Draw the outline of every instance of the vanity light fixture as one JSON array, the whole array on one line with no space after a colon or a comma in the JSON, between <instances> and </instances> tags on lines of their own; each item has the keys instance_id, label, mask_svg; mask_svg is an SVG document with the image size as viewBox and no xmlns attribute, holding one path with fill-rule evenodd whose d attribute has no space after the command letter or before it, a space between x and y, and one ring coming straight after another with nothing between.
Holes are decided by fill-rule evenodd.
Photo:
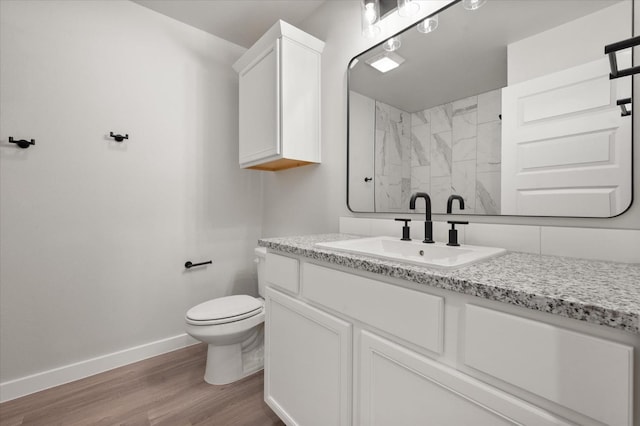
<instances>
[{"instance_id":1,"label":"vanity light fixture","mask_svg":"<svg viewBox=\"0 0 640 426\"><path fill-rule=\"evenodd\" d=\"M420 33L427 34L436 30L438 26L439 22L438 15L434 15L427 18L422 21L418 24L416 28Z\"/></svg>"},{"instance_id":2,"label":"vanity light fixture","mask_svg":"<svg viewBox=\"0 0 640 426\"><path fill-rule=\"evenodd\" d=\"M368 64L380 72L385 73L391 70L396 68L406 60L394 52L384 52L367 60L366 63Z\"/></svg>"},{"instance_id":3,"label":"vanity light fixture","mask_svg":"<svg viewBox=\"0 0 640 426\"><path fill-rule=\"evenodd\" d=\"M362 0L362 35L367 38L373 38L380 32L380 28L378 25L380 15L379 0Z\"/></svg>"},{"instance_id":4,"label":"vanity light fixture","mask_svg":"<svg viewBox=\"0 0 640 426\"><path fill-rule=\"evenodd\" d=\"M395 51L400 48L401 44L401 41L399 36L395 36L390 38L384 42L382 46L383 46L384 50L388 52L392 52Z\"/></svg>"},{"instance_id":5,"label":"vanity light fixture","mask_svg":"<svg viewBox=\"0 0 640 426\"><path fill-rule=\"evenodd\" d=\"M462 3L463 8L467 10L476 10L483 6L487 1L488 0L463 0Z\"/></svg>"},{"instance_id":6,"label":"vanity light fixture","mask_svg":"<svg viewBox=\"0 0 640 426\"><path fill-rule=\"evenodd\" d=\"M420 5L416 1L412 0L397 0L397 6L398 14L403 17L410 17L416 14L420 9Z\"/></svg>"},{"instance_id":7,"label":"vanity light fixture","mask_svg":"<svg viewBox=\"0 0 640 426\"><path fill-rule=\"evenodd\" d=\"M420 9L420 3L416 0L361 0L362 36L369 38L375 38L380 32L379 21L394 10L397 10L398 15L402 17L411 17L418 13Z\"/></svg>"}]
</instances>

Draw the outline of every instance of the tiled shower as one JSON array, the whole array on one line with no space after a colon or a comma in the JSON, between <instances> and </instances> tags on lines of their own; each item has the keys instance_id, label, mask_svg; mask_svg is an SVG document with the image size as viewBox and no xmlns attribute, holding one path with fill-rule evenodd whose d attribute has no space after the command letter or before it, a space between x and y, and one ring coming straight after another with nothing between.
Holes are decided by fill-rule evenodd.
<instances>
[{"instance_id":1,"label":"tiled shower","mask_svg":"<svg viewBox=\"0 0 640 426\"><path fill-rule=\"evenodd\" d=\"M500 214L501 121L501 89L491 91L413 113L409 113L379 101L375 101L375 210L382 212L407 212L411 193L418 191L427 191L431 195L433 212L441 213L445 211L447 197L454 193L464 197L467 213L490 214Z\"/></svg>"}]
</instances>

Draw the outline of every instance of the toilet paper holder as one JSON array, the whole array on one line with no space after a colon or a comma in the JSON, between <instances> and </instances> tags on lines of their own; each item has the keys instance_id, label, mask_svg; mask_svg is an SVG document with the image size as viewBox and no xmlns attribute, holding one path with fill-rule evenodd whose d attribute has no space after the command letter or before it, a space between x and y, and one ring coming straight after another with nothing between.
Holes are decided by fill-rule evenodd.
<instances>
[{"instance_id":1,"label":"toilet paper holder","mask_svg":"<svg viewBox=\"0 0 640 426\"><path fill-rule=\"evenodd\" d=\"M187 261L184 265L185 269L189 269L193 267L200 266L208 264L212 264L212 260L208 261L199 263L195 263L195 264L190 261Z\"/></svg>"}]
</instances>

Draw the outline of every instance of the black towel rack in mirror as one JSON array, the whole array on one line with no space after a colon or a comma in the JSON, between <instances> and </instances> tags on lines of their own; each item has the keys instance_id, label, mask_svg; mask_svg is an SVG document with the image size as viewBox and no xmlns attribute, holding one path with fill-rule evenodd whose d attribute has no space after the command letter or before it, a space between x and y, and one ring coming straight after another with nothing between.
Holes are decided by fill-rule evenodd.
<instances>
[{"instance_id":1,"label":"black towel rack in mirror","mask_svg":"<svg viewBox=\"0 0 640 426\"><path fill-rule=\"evenodd\" d=\"M625 98L617 101L617 105L620 106L622 113L621 111L621 116L626 117L624 116L629 116L631 115L631 111L626 108L626 104L631 104L632 100L632 98Z\"/></svg>"},{"instance_id":2,"label":"black towel rack in mirror","mask_svg":"<svg viewBox=\"0 0 640 426\"><path fill-rule=\"evenodd\" d=\"M605 46L604 50L605 54L609 56L609 60L611 69L610 79L613 79L628 76L640 73L640 66L631 67L619 71L617 63L616 52L629 48L640 45L640 36L636 36L631 38L610 44Z\"/></svg>"},{"instance_id":3,"label":"black towel rack in mirror","mask_svg":"<svg viewBox=\"0 0 640 426\"><path fill-rule=\"evenodd\" d=\"M640 73L640 66L631 66L630 68L619 70L618 67L616 52L640 45L640 36L636 36L631 38L614 43L605 46L604 53L608 55L611 69L610 79L614 79L622 77L631 76ZM632 103L632 98L626 98L617 100L617 104L621 109L621 116L625 117L631 115L632 111L626 108L626 105Z\"/></svg>"}]
</instances>

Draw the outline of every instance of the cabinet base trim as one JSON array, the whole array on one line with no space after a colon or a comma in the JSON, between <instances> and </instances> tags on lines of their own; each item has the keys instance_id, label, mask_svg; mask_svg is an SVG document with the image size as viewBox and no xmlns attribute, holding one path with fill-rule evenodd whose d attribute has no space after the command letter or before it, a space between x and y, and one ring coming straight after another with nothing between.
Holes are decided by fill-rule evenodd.
<instances>
[{"instance_id":1,"label":"cabinet base trim","mask_svg":"<svg viewBox=\"0 0 640 426\"><path fill-rule=\"evenodd\" d=\"M320 163L297 160L283 158L281 159L243 168L255 170L270 171L276 171L288 169L307 165L314 164L318 164Z\"/></svg>"}]
</instances>

